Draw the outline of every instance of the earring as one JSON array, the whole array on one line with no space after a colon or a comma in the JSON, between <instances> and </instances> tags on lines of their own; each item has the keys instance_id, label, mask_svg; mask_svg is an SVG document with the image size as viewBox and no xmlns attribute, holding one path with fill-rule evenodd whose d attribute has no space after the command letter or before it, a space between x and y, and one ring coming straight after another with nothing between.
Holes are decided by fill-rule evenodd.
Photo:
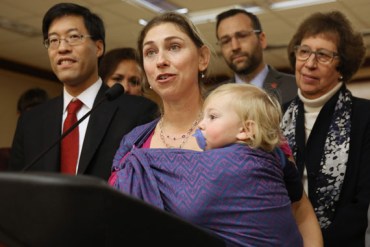
<instances>
[{"instance_id":1,"label":"earring","mask_svg":"<svg viewBox=\"0 0 370 247\"><path fill-rule=\"evenodd\" d=\"M200 72L201 78L204 79L205 77L205 76L204 72Z\"/></svg>"},{"instance_id":2,"label":"earring","mask_svg":"<svg viewBox=\"0 0 370 247\"><path fill-rule=\"evenodd\" d=\"M343 76L341 75L340 74L339 81L342 81L343 80Z\"/></svg>"},{"instance_id":3,"label":"earring","mask_svg":"<svg viewBox=\"0 0 370 247\"><path fill-rule=\"evenodd\" d=\"M149 88L152 89L152 86L150 84Z\"/></svg>"}]
</instances>

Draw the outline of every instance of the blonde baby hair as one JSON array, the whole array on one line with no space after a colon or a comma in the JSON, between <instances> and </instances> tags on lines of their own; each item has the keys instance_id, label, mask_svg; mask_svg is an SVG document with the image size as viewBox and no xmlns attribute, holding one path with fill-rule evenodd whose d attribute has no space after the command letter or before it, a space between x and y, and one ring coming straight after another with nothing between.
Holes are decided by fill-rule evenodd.
<instances>
[{"instance_id":1,"label":"blonde baby hair","mask_svg":"<svg viewBox=\"0 0 370 247\"><path fill-rule=\"evenodd\" d=\"M205 100L204 105L205 106L212 100L217 100L221 97L229 99L229 102L224 102L230 106L230 110L234 110L242 122L245 129L247 128L246 123L251 121L255 124L252 125L252 131L253 135L244 143L254 148L260 148L268 151L272 151L280 145L282 135L281 133L280 124L282 117L282 112L281 107L276 98L269 96L267 92L251 84L241 84L229 83L220 86L211 92Z\"/></svg>"}]
</instances>

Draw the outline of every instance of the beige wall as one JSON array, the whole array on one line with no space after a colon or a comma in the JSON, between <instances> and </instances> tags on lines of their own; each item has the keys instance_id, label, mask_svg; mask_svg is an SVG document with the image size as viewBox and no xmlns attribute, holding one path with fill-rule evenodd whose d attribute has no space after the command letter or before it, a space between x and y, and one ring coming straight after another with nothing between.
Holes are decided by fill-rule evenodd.
<instances>
[{"instance_id":1,"label":"beige wall","mask_svg":"<svg viewBox=\"0 0 370 247\"><path fill-rule=\"evenodd\" d=\"M44 89L48 92L50 97L54 97L60 94L62 89L62 84L41 79L30 76L18 74L5 70L0 70L0 137L0 147L7 147L11 146L12 141L16 126L18 116L17 115L17 103L18 99L23 92L28 89L35 87L39 87Z\"/></svg>"},{"instance_id":2,"label":"beige wall","mask_svg":"<svg viewBox=\"0 0 370 247\"><path fill-rule=\"evenodd\" d=\"M353 95L358 97L363 98L370 99L370 81L364 81L360 82L352 82L347 84L348 89L352 92Z\"/></svg>"}]
</instances>

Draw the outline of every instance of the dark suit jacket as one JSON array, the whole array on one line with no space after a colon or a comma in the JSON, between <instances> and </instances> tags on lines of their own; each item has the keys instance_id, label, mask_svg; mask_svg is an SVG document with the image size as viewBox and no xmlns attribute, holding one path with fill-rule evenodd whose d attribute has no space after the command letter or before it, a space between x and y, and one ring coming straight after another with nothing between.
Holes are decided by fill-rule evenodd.
<instances>
[{"instance_id":1,"label":"dark suit jacket","mask_svg":"<svg viewBox=\"0 0 370 247\"><path fill-rule=\"evenodd\" d=\"M263 87L268 93L273 95L277 97L279 101L282 105L287 102L293 99L297 94L298 89L296 83L295 77L296 76L280 72L276 70L270 66L268 66L268 73L263 83ZM215 85L210 86L210 91L223 84L230 83L235 83L235 78L230 79Z\"/></svg>"},{"instance_id":2,"label":"dark suit jacket","mask_svg":"<svg viewBox=\"0 0 370 247\"><path fill-rule=\"evenodd\" d=\"M367 214L370 198L370 101L363 99L354 97L352 107L350 145L349 153L345 177L340 197L332 224L325 230L323 230L324 244L329 247L333 246L338 247L344 246L359 247L364 247L365 233L367 225Z\"/></svg>"},{"instance_id":3,"label":"dark suit jacket","mask_svg":"<svg viewBox=\"0 0 370 247\"><path fill-rule=\"evenodd\" d=\"M365 233L367 225L367 214L370 198L370 100L353 97L352 106L351 124L350 145L345 175L339 200L336 209L332 224L327 229L322 229L325 247L365 247ZM303 174L304 166L303 161L297 159L296 164L301 174ZM321 155L322 151L318 147L312 155L316 156ZM309 176L316 177L319 175L312 172ZM289 106L289 101L284 107L285 109Z\"/></svg>"},{"instance_id":4,"label":"dark suit jacket","mask_svg":"<svg viewBox=\"0 0 370 247\"><path fill-rule=\"evenodd\" d=\"M283 73L276 70L270 66L268 66L269 71L264 81L263 86L264 89L271 94L275 95L279 100L281 104L283 104L293 99L297 94L298 89L297 86L295 76L290 74Z\"/></svg>"},{"instance_id":5,"label":"dark suit jacket","mask_svg":"<svg viewBox=\"0 0 370 247\"><path fill-rule=\"evenodd\" d=\"M78 174L84 174L96 176L107 180L111 173L111 169L113 158L123 136L135 127L148 122L157 117L158 109L155 103L143 97L128 95L124 94L112 101L105 101L93 111L90 117L86 132L79 163ZM54 143L61 135L63 103L63 96L59 96L21 115L18 122L12 146L10 165L10 170L19 171L29 164L40 154ZM29 170L34 171L60 172L60 143L59 143L48 152L37 162ZM94 105L103 97L105 92L108 88L104 83L99 91L95 100Z\"/></svg>"}]
</instances>

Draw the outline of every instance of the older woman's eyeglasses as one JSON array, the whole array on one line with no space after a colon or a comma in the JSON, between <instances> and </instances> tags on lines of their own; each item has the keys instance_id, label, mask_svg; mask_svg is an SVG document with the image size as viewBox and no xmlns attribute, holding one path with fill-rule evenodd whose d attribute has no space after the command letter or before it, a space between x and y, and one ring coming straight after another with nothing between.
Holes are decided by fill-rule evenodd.
<instances>
[{"instance_id":1,"label":"older woman's eyeglasses","mask_svg":"<svg viewBox=\"0 0 370 247\"><path fill-rule=\"evenodd\" d=\"M71 46L74 46L82 44L85 39L85 38L89 38L93 37L89 35L75 34L71 34L66 37L67 38L62 39L62 38L56 36L54 37L50 37L47 39L45 39L43 43L46 48L55 49L57 49L59 46L62 40L66 41L67 44Z\"/></svg>"},{"instance_id":2,"label":"older woman's eyeglasses","mask_svg":"<svg viewBox=\"0 0 370 247\"><path fill-rule=\"evenodd\" d=\"M229 46L231 43L233 37L234 39L234 37L239 41L244 40L248 38L254 33L258 34L262 32L259 30L246 30L244 31L235 32L233 35L229 36L229 35L221 37L218 41L217 44L221 46Z\"/></svg>"},{"instance_id":3,"label":"older woman's eyeglasses","mask_svg":"<svg viewBox=\"0 0 370 247\"><path fill-rule=\"evenodd\" d=\"M316 55L315 56L316 61L323 64L327 64L331 63L334 59L334 58L339 57L339 54L335 52L324 49L318 49L317 51L313 51L307 46L303 45L303 46L299 45L295 46L295 53L296 59L300 60L301 61L307 61L312 54Z\"/></svg>"}]
</instances>

